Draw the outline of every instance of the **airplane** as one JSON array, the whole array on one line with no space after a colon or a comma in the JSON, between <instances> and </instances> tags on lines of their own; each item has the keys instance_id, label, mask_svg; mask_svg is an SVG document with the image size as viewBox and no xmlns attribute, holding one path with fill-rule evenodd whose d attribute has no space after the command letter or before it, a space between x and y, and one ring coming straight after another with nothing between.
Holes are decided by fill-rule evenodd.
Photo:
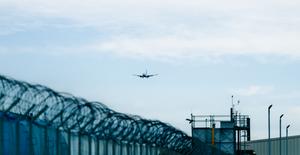
<instances>
[{"instance_id":1,"label":"airplane","mask_svg":"<svg viewBox=\"0 0 300 155\"><path fill-rule=\"evenodd\" d=\"M138 74L134 74L134 76L137 76L141 78L149 78L153 76L157 76L159 74L148 74L146 69L146 72L139 75Z\"/></svg>"}]
</instances>

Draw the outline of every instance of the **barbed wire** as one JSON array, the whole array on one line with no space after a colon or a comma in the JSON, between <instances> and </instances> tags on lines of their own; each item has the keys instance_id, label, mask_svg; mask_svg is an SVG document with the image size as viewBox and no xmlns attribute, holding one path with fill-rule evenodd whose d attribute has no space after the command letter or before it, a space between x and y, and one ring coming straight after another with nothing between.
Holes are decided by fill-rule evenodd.
<instances>
[{"instance_id":1,"label":"barbed wire","mask_svg":"<svg viewBox=\"0 0 300 155\"><path fill-rule=\"evenodd\" d=\"M8 77L0 75L0 110L6 112L10 112L33 118L39 120L43 120L49 123L47 124L63 130L70 131L94 136L100 139L109 139L131 143L133 142L152 145L173 150L177 152L185 153L190 151L192 148L192 138L183 132L170 125L157 120L148 120L139 116L120 113L109 108L104 104L100 102L91 102L67 93L60 93L41 85L34 85L22 81L18 81Z\"/></svg>"}]
</instances>

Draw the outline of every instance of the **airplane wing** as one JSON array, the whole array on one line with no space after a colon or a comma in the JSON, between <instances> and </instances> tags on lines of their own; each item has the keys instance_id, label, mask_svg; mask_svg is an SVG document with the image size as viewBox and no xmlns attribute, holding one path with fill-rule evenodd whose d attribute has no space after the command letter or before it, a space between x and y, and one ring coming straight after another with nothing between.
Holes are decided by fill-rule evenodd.
<instances>
[{"instance_id":1,"label":"airplane wing","mask_svg":"<svg viewBox=\"0 0 300 155\"><path fill-rule=\"evenodd\" d=\"M143 75L133 74L133 76L141 77Z\"/></svg>"},{"instance_id":2,"label":"airplane wing","mask_svg":"<svg viewBox=\"0 0 300 155\"><path fill-rule=\"evenodd\" d=\"M149 76L150 77L159 75L157 74L151 74L147 76Z\"/></svg>"}]
</instances>

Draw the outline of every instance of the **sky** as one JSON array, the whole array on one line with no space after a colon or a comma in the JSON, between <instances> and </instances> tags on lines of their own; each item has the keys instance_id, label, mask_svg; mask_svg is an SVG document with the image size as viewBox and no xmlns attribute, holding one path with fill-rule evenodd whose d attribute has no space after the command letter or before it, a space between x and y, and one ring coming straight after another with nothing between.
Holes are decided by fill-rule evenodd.
<instances>
[{"instance_id":1,"label":"sky","mask_svg":"<svg viewBox=\"0 0 300 155\"><path fill-rule=\"evenodd\" d=\"M82 1L78 0L53 0L49 1L31 0L0 0L0 74L35 84L42 84L60 92L68 92L76 96L83 97L92 101L100 101L116 111L131 114L135 114L150 119L157 119L170 124L190 134L190 126L185 119L190 117L191 112L196 115L225 114L230 114L231 100L231 95L234 95L234 102L240 101L236 108L240 113L251 116L251 131L252 139L267 138L267 109L269 105L273 104L271 111L271 137L279 137L279 116L283 113L283 131L286 125L291 124L289 135L300 135L300 122L298 114L300 110L300 87L299 83L300 75L299 71L300 63L300 1L292 0L287 1L279 0L229 0L225 1L179 0L111 0L107 1L95 0ZM131 75L141 73L146 71L160 75L149 79L141 79Z\"/></svg>"}]
</instances>

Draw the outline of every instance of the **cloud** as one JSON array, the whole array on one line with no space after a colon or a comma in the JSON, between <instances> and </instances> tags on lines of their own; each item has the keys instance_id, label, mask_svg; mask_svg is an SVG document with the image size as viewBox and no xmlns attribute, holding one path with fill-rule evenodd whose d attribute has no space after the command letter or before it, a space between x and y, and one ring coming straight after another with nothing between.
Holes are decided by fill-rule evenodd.
<instances>
[{"instance_id":1,"label":"cloud","mask_svg":"<svg viewBox=\"0 0 300 155\"><path fill-rule=\"evenodd\" d=\"M124 1L118 0L107 1L89 0L83 2L78 0L70 1L62 1L56 0L48 1L28 0L23 3L16 0L0 1L0 27L2 36L29 30L33 31L41 27L49 26L63 27L64 25L69 29L88 29L92 28L96 29L95 34L100 33L106 33L100 38L96 38L88 44L80 45L70 45L73 47L57 47L48 43L56 49L71 49L77 46L84 51L89 51L108 52L123 56L162 59L201 58L216 59L228 55L241 55L268 56L272 55L281 56L286 56L292 58L300 58L300 46L298 42L300 39L300 21L299 12L300 2L293 0L288 2L284 1L240 1L236 0L222 1L199 1L193 0L188 2L180 0L166 1L150 0L128 0Z\"/></svg>"},{"instance_id":2,"label":"cloud","mask_svg":"<svg viewBox=\"0 0 300 155\"><path fill-rule=\"evenodd\" d=\"M178 35L176 36L167 36L139 38L130 38L126 37L122 38L114 38L110 40L102 41L91 46L100 51L107 51L115 53L124 56L128 55L132 56L153 57L181 58L214 57L221 57L227 55L261 55L268 56L273 55L295 57L300 57L300 47L297 42L297 38L286 38L285 42L281 42L281 39L265 36L254 36L256 37L241 36L223 37L225 36L213 37L208 37L210 36L190 38L184 36Z\"/></svg>"},{"instance_id":3,"label":"cloud","mask_svg":"<svg viewBox=\"0 0 300 155\"><path fill-rule=\"evenodd\" d=\"M273 91L275 89L271 86L263 86L255 85L251 85L246 88L238 89L233 91L235 95L236 94L240 96L249 96L262 95L267 94Z\"/></svg>"}]
</instances>

